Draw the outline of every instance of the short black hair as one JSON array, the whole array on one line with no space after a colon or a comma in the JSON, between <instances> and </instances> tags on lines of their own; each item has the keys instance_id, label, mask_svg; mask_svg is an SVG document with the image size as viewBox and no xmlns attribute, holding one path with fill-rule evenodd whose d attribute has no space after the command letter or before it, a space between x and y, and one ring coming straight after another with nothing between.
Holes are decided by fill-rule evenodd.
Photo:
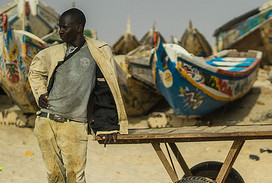
<instances>
[{"instance_id":1,"label":"short black hair","mask_svg":"<svg viewBox=\"0 0 272 183\"><path fill-rule=\"evenodd\" d=\"M86 19L84 13L80 10L76 8L72 8L68 10L63 13L62 13L61 17L69 15L70 17L71 15L74 22L82 25L84 29L86 21Z\"/></svg>"}]
</instances>

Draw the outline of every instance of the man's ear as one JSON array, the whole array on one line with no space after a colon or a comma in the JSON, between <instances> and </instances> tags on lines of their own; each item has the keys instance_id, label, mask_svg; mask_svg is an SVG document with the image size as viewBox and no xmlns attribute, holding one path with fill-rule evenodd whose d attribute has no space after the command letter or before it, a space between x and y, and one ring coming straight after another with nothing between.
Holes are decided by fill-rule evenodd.
<instances>
[{"instance_id":1,"label":"man's ear","mask_svg":"<svg viewBox=\"0 0 272 183\"><path fill-rule=\"evenodd\" d=\"M80 23L79 25L78 23L77 32L82 32L83 34L83 27Z\"/></svg>"}]
</instances>

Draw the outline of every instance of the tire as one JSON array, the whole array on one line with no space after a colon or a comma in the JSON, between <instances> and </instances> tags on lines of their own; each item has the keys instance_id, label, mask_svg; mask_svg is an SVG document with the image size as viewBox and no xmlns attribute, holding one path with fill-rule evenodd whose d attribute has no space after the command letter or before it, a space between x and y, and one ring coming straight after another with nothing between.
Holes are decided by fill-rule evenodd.
<instances>
[{"instance_id":1,"label":"tire","mask_svg":"<svg viewBox=\"0 0 272 183\"><path fill-rule=\"evenodd\" d=\"M215 180L223 164L224 163L213 161L206 161L208 162L203 162L194 166L190 169L192 173L193 176L200 176L207 177L211 179ZM225 183L245 183L243 179L239 173L233 168L230 171Z\"/></svg>"},{"instance_id":2,"label":"tire","mask_svg":"<svg viewBox=\"0 0 272 183\"><path fill-rule=\"evenodd\" d=\"M196 176L192 176L188 177L185 177L175 183L216 183L215 181L211 179L206 177Z\"/></svg>"}]
</instances>

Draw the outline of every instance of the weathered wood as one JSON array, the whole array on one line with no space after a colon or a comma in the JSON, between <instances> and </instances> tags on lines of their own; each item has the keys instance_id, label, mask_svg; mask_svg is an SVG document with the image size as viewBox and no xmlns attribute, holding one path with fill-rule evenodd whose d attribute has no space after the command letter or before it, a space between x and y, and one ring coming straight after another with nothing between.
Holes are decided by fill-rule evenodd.
<instances>
[{"instance_id":1,"label":"weathered wood","mask_svg":"<svg viewBox=\"0 0 272 183\"><path fill-rule=\"evenodd\" d=\"M210 45L203 35L194 27L193 28L192 23L190 20L189 25L186 30L183 34L180 41L181 46L187 50L189 52L194 55L198 56L202 56L206 57L211 55L212 53L212 49Z\"/></svg>"},{"instance_id":2,"label":"weathered wood","mask_svg":"<svg viewBox=\"0 0 272 183\"><path fill-rule=\"evenodd\" d=\"M152 143L152 145L158 156L164 166L172 181L174 182L178 181L178 177L176 173L173 169L169 163L162 150L160 147L159 143Z\"/></svg>"},{"instance_id":3,"label":"weathered wood","mask_svg":"<svg viewBox=\"0 0 272 183\"><path fill-rule=\"evenodd\" d=\"M223 164L217 177L216 180L217 183L224 183L235 161L245 141L246 140L240 139L239 140L235 140L225 160L224 164Z\"/></svg>"},{"instance_id":4,"label":"weathered wood","mask_svg":"<svg viewBox=\"0 0 272 183\"><path fill-rule=\"evenodd\" d=\"M222 126L202 127L192 126L173 128L167 128L145 129L139 129L129 130L129 134L123 135L118 135L116 144L148 143L152 143L156 142L160 143L183 142L209 141L222 141L233 140L241 138L245 140L264 139L272 139L272 125L265 124L267 125L261 125L229 126ZM101 138L97 137L98 143L103 143Z\"/></svg>"},{"instance_id":5,"label":"weathered wood","mask_svg":"<svg viewBox=\"0 0 272 183\"><path fill-rule=\"evenodd\" d=\"M180 152L177 147L175 143L169 143L170 146L176 158L179 163L185 174L185 176L192 176L192 174L188 166Z\"/></svg>"},{"instance_id":6,"label":"weathered wood","mask_svg":"<svg viewBox=\"0 0 272 183\"><path fill-rule=\"evenodd\" d=\"M152 143L153 147L173 182L178 181L178 176L169 163L163 152L159 146L159 143L169 143L170 146L186 176L190 176L192 174L175 143L178 142L187 142L210 141L234 141L234 142L216 179L216 182L220 183L224 183L239 153L243 145L246 140L263 139L272 139L272 124L253 125L246 125L224 126L215 126L209 127L205 126L199 127L195 126L191 126L174 128L140 129L129 130L129 134L123 135L118 135L116 143L120 144L143 143ZM99 143L103 143L103 141L100 137L96 137Z\"/></svg>"}]
</instances>

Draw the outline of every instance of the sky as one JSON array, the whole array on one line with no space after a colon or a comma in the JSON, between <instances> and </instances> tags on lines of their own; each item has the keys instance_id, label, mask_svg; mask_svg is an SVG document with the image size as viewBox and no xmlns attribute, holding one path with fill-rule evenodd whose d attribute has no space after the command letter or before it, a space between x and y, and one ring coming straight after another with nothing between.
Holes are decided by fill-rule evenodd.
<instances>
[{"instance_id":1,"label":"sky","mask_svg":"<svg viewBox=\"0 0 272 183\"><path fill-rule=\"evenodd\" d=\"M139 41L147 31L151 29L154 23L155 23L157 29L167 41L171 41L171 34L179 40L189 24L190 19L194 27L203 34L212 47L215 45L215 38L213 34L215 30L230 20L245 13L262 5L267 0L74 0L76 7L82 10L85 14L87 20L86 27L88 29L95 29L98 35L98 39L113 44L117 41L120 36L126 32L127 17L130 16L131 27L131 31ZM41 0L46 4L54 8L59 14L72 7L73 0ZM10 0L0 0L0 7L12 1Z\"/></svg>"}]
</instances>

